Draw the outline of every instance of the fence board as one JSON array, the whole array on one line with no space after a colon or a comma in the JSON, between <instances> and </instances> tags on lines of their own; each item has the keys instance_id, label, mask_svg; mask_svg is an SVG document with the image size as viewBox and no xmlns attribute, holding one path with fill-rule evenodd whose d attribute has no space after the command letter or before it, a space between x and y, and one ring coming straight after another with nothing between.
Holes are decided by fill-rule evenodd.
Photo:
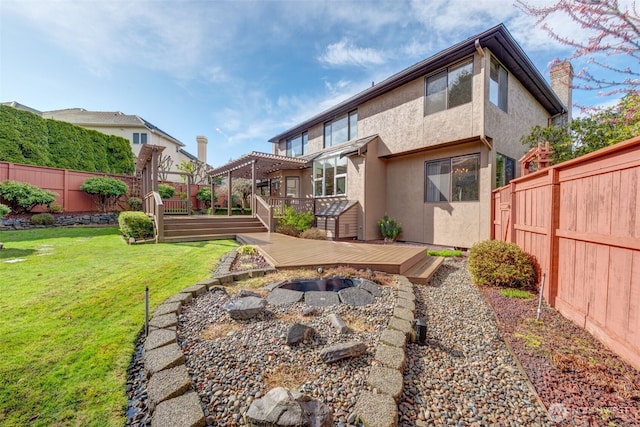
<instances>
[{"instance_id":1,"label":"fence board","mask_svg":"<svg viewBox=\"0 0 640 427\"><path fill-rule=\"evenodd\" d=\"M588 330L640 370L640 185L640 137L621 143L512 181L509 186L496 189L493 194L493 238L516 243L536 258L540 273L546 273L548 281L544 298L564 315ZM505 231L506 218L515 219L514 223L509 225L515 232Z\"/></svg>"}]
</instances>

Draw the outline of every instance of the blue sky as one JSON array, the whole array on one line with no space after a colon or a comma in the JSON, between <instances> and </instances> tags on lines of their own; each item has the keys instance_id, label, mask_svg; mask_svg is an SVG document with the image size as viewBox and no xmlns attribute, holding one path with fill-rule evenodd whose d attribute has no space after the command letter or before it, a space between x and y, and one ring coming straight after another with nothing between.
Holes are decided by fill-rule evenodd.
<instances>
[{"instance_id":1,"label":"blue sky","mask_svg":"<svg viewBox=\"0 0 640 427\"><path fill-rule=\"evenodd\" d=\"M570 51L553 41L509 0L341 1L266 1L64 0L1 0L0 5L0 101L16 101L42 111L77 107L98 111L116 111L138 115L185 143L189 152L196 154L196 135L208 136L208 163L216 167L249 151L272 152L269 138L385 78L445 48L503 21L546 78L550 60L568 55ZM552 24L578 39L587 35L566 17L556 16ZM592 92L574 91L574 102L587 106L607 102ZM535 4L551 3L541 0Z\"/></svg>"}]
</instances>

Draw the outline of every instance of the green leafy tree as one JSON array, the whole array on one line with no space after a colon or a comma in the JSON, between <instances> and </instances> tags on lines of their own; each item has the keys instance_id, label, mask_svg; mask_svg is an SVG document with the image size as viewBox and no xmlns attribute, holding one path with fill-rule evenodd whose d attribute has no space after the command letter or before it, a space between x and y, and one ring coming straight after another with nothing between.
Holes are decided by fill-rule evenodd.
<instances>
[{"instance_id":1,"label":"green leafy tree","mask_svg":"<svg viewBox=\"0 0 640 427\"><path fill-rule=\"evenodd\" d=\"M176 189L172 186L168 184L159 184L158 187L158 192L161 198L164 199L168 199L172 198L175 194L176 193Z\"/></svg>"},{"instance_id":2,"label":"green leafy tree","mask_svg":"<svg viewBox=\"0 0 640 427\"><path fill-rule=\"evenodd\" d=\"M42 205L49 205L56 200L57 194L48 190L45 190L27 183L18 182L11 180L0 182L0 196L13 212L22 213L30 212L35 206Z\"/></svg>"},{"instance_id":3,"label":"green leafy tree","mask_svg":"<svg viewBox=\"0 0 640 427\"><path fill-rule=\"evenodd\" d=\"M533 148L539 143L549 142L554 152L551 157L554 163L559 163L586 154L627 139L640 135L640 92L633 92L628 94L619 101L618 105L595 112L588 116L578 118L572 121L569 125L544 127L538 126L534 127L529 135L523 137L520 142Z\"/></svg>"},{"instance_id":4,"label":"green leafy tree","mask_svg":"<svg viewBox=\"0 0 640 427\"><path fill-rule=\"evenodd\" d=\"M95 177L93 178L89 178L81 185L80 189L93 197L96 204L102 212L107 212L113 210L118 199L129 191L127 184L117 179L108 177Z\"/></svg>"},{"instance_id":5,"label":"green leafy tree","mask_svg":"<svg viewBox=\"0 0 640 427\"><path fill-rule=\"evenodd\" d=\"M212 207L211 206L211 188L209 187L203 187L198 190L198 191L196 195L197 200L198 200L204 203L206 208ZM214 199L217 200L217 194Z\"/></svg>"}]
</instances>

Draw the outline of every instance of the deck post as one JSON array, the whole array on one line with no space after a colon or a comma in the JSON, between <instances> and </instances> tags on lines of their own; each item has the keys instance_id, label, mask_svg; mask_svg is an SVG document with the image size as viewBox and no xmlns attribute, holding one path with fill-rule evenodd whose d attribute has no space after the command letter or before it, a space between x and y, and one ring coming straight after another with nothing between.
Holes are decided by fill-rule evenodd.
<instances>
[{"instance_id":1,"label":"deck post","mask_svg":"<svg viewBox=\"0 0 640 427\"><path fill-rule=\"evenodd\" d=\"M255 200L256 190L256 160L252 160L252 179L251 177L252 184L252 194L250 207L252 212L252 217L255 217L255 212L256 204Z\"/></svg>"},{"instance_id":2,"label":"deck post","mask_svg":"<svg viewBox=\"0 0 640 427\"><path fill-rule=\"evenodd\" d=\"M230 170L227 174L227 204L227 216L231 217L232 215L232 181L231 172Z\"/></svg>"}]
</instances>

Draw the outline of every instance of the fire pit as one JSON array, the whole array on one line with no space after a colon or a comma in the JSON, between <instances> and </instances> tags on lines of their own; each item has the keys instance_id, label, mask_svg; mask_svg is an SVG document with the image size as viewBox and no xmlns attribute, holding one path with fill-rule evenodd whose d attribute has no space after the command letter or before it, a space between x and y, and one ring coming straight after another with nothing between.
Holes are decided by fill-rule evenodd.
<instances>
[{"instance_id":1,"label":"fire pit","mask_svg":"<svg viewBox=\"0 0 640 427\"><path fill-rule=\"evenodd\" d=\"M354 280L348 278L338 277L332 277L334 278L300 280L288 282L279 286L280 289L285 289L302 292L316 291L329 292L338 292L344 289L355 286Z\"/></svg>"}]
</instances>

